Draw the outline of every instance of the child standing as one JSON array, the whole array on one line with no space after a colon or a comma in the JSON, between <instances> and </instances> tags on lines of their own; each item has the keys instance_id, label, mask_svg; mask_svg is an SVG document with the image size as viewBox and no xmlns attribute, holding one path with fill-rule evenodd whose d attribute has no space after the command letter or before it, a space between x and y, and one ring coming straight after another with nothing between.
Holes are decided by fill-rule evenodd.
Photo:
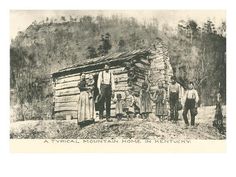
<instances>
[{"instance_id":1,"label":"child standing","mask_svg":"<svg viewBox=\"0 0 236 177\"><path fill-rule=\"evenodd\" d=\"M140 111L142 118L146 118L145 119L149 118L149 114L151 113L151 109L152 105L151 104L151 100L149 90L149 85L147 81L144 81L142 84L142 86L140 92Z\"/></svg>"},{"instance_id":2,"label":"child standing","mask_svg":"<svg viewBox=\"0 0 236 177\"><path fill-rule=\"evenodd\" d=\"M161 82L158 83L158 88L154 94L153 98L152 99L156 105L155 115L158 117L161 122L164 120L164 116L167 116L166 99L166 91Z\"/></svg>"},{"instance_id":3,"label":"child standing","mask_svg":"<svg viewBox=\"0 0 236 177\"><path fill-rule=\"evenodd\" d=\"M125 100L125 108L128 120L132 120L134 116L134 98L130 90L128 91L126 91L125 94L126 96L124 102Z\"/></svg>"},{"instance_id":4,"label":"child standing","mask_svg":"<svg viewBox=\"0 0 236 177\"><path fill-rule=\"evenodd\" d=\"M116 103L116 109L115 110L116 114L116 118L119 120L121 120L121 119L123 115L123 105L122 98L121 94L117 94L116 97L117 98L113 101Z\"/></svg>"}]
</instances>

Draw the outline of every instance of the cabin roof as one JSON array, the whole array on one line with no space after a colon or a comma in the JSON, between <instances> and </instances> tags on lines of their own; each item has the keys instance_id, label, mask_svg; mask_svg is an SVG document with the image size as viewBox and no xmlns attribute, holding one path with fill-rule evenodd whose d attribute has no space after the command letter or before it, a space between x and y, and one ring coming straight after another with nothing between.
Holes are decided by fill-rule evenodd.
<instances>
[{"instance_id":1,"label":"cabin roof","mask_svg":"<svg viewBox=\"0 0 236 177\"><path fill-rule=\"evenodd\" d=\"M86 59L82 60L78 63L68 67L61 69L54 73L52 73L52 76L55 77L69 73L82 72L88 70L92 70L96 68L102 68L104 64L108 64L115 65L121 64L121 62L128 61L133 59L137 59L137 58L149 56L152 54L151 50L147 49L138 49L140 50L135 50L127 52L111 53L107 55L90 59Z\"/></svg>"}]
</instances>

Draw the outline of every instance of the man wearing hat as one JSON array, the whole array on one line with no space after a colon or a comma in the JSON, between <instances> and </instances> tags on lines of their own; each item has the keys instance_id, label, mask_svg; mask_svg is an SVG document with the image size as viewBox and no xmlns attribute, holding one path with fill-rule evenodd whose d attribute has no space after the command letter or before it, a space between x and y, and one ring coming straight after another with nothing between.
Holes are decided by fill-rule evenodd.
<instances>
[{"instance_id":1,"label":"man wearing hat","mask_svg":"<svg viewBox=\"0 0 236 177\"><path fill-rule=\"evenodd\" d=\"M174 76L171 77L171 82L168 88L168 92L170 108L170 118L171 116L170 120L175 122L173 123L176 123L178 120L178 106L180 98L180 86L176 81L176 77Z\"/></svg>"},{"instance_id":2,"label":"man wearing hat","mask_svg":"<svg viewBox=\"0 0 236 177\"><path fill-rule=\"evenodd\" d=\"M193 82L189 82L188 87L188 89L185 94L184 99L184 106L183 117L185 124L186 128L188 128L189 124L189 123L187 115L189 110L190 110L191 116L191 125L194 129L195 123L195 117L197 114L197 107L199 99L198 93L197 92L194 88L194 86Z\"/></svg>"},{"instance_id":3,"label":"man wearing hat","mask_svg":"<svg viewBox=\"0 0 236 177\"><path fill-rule=\"evenodd\" d=\"M104 104L106 104L106 117L107 121L110 121L110 115L111 103L111 99L112 93L115 88L114 77L112 73L109 69L109 66L106 64L103 71L99 72L97 84L98 89L101 96L100 101L99 117L101 119L103 118Z\"/></svg>"}]
</instances>

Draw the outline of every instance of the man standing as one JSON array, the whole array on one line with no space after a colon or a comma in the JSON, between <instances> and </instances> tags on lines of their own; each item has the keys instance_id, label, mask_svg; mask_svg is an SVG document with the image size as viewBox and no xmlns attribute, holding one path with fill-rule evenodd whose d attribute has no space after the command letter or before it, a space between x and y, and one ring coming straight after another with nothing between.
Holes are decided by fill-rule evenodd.
<instances>
[{"instance_id":1,"label":"man standing","mask_svg":"<svg viewBox=\"0 0 236 177\"><path fill-rule=\"evenodd\" d=\"M106 106L106 117L107 121L111 121L110 118L111 100L112 93L115 87L114 81L114 77L110 70L109 71L109 66L106 64L104 68L104 71L99 72L98 78L97 85L99 92L100 96L101 94L101 99L100 103L101 103L99 111L99 118L101 119L103 118L104 104L105 102Z\"/></svg>"},{"instance_id":2,"label":"man standing","mask_svg":"<svg viewBox=\"0 0 236 177\"><path fill-rule=\"evenodd\" d=\"M170 118L171 116L170 120L173 121L175 122L173 123L177 123L178 119L178 104L180 100L180 85L176 82L176 78L177 77L173 76L171 78L171 83L168 88L168 92L170 108Z\"/></svg>"},{"instance_id":3,"label":"man standing","mask_svg":"<svg viewBox=\"0 0 236 177\"><path fill-rule=\"evenodd\" d=\"M197 104L199 100L199 97L197 91L192 87L194 87L192 82L190 82L188 86L188 89L185 94L184 101L184 105L183 118L185 122L186 128L190 125L189 124L187 116L188 111L190 110L191 116L191 126L194 127L195 123L195 117L197 113L196 108L197 110Z\"/></svg>"}]
</instances>

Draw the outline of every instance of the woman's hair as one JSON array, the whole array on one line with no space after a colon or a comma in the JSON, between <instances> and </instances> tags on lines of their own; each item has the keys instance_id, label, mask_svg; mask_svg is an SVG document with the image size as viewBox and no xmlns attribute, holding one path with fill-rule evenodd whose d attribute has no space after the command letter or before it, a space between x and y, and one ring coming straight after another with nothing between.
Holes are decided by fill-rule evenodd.
<instances>
[{"instance_id":1,"label":"woman's hair","mask_svg":"<svg viewBox=\"0 0 236 177\"><path fill-rule=\"evenodd\" d=\"M116 97L118 98L122 98L122 95L121 94L117 94Z\"/></svg>"},{"instance_id":2,"label":"woman's hair","mask_svg":"<svg viewBox=\"0 0 236 177\"><path fill-rule=\"evenodd\" d=\"M81 75L81 79L83 75L85 80L85 73L81 73L80 77Z\"/></svg>"},{"instance_id":3,"label":"woman's hair","mask_svg":"<svg viewBox=\"0 0 236 177\"><path fill-rule=\"evenodd\" d=\"M171 80L175 80L176 82L176 76L171 76Z\"/></svg>"},{"instance_id":4,"label":"woman's hair","mask_svg":"<svg viewBox=\"0 0 236 177\"><path fill-rule=\"evenodd\" d=\"M143 82L142 84L142 88L147 89L148 87L148 83L147 82Z\"/></svg>"},{"instance_id":5,"label":"woman's hair","mask_svg":"<svg viewBox=\"0 0 236 177\"><path fill-rule=\"evenodd\" d=\"M194 86L194 83L191 81L188 83Z\"/></svg>"}]
</instances>

